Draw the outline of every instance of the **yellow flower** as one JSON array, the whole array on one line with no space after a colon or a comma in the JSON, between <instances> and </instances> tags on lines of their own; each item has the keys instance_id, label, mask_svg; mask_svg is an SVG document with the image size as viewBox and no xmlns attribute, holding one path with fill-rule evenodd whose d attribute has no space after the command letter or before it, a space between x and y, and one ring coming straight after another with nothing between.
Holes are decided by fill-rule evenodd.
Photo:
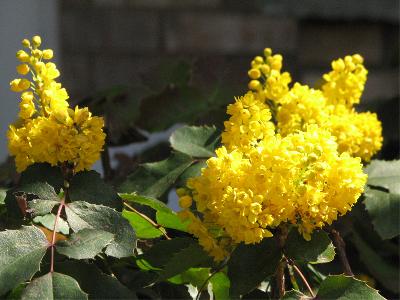
<instances>
[{"instance_id":1,"label":"yellow flower","mask_svg":"<svg viewBox=\"0 0 400 300\"><path fill-rule=\"evenodd\" d=\"M104 121L99 117L93 117L87 108L79 108L71 109L67 101L68 95L65 89L55 79L59 77L60 73L53 62L43 63L41 59L50 59L53 55L52 49L47 49L42 52L39 48L41 41L40 37L34 36L32 42L31 56L22 50L17 52L17 58L21 61L28 63L18 67L18 72L23 74L30 69L33 73L32 83L26 79L15 79L10 84L12 91L20 92L32 87L34 92L25 92L21 95L20 110L19 114L20 120L10 127L7 135L9 152L14 156L18 172L22 172L30 165L36 162L45 162L55 165L65 162L73 163L75 171L89 169L94 162L99 159L101 151L105 141L105 135L103 131ZM30 42L24 39L23 45L30 48ZM38 105L36 110L35 101Z\"/></svg>"}]
</instances>

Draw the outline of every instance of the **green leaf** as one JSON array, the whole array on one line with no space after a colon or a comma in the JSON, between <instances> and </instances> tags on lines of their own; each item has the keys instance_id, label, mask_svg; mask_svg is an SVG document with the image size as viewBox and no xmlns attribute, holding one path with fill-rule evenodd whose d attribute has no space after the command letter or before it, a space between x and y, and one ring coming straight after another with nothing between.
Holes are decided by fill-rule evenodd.
<instances>
[{"instance_id":1,"label":"green leaf","mask_svg":"<svg viewBox=\"0 0 400 300\"><path fill-rule=\"evenodd\" d=\"M201 175L201 169L205 168L207 166L206 161L202 160L195 162L184 171L179 177L177 181L177 186L179 187L186 186L187 182L188 179L191 178L197 177Z\"/></svg>"},{"instance_id":2,"label":"green leaf","mask_svg":"<svg viewBox=\"0 0 400 300\"><path fill-rule=\"evenodd\" d=\"M163 227L177 230L185 232L189 232L188 231L187 227L190 222L190 220L188 220L184 222L180 219L176 213L172 211L168 212L161 211L157 211L156 216L157 223Z\"/></svg>"},{"instance_id":3,"label":"green leaf","mask_svg":"<svg viewBox=\"0 0 400 300\"><path fill-rule=\"evenodd\" d=\"M41 224L45 227L50 230L54 230L54 224L56 217L56 215L52 214L46 214L48 215L40 216L36 216L33 220L33 222ZM60 232L65 235L69 235L69 226L67 222L63 219L59 218L57 222L57 225L56 232Z\"/></svg>"},{"instance_id":4,"label":"green leaf","mask_svg":"<svg viewBox=\"0 0 400 300\"><path fill-rule=\"evenodd\" d=\"M75 261L72 260L63 262L57 264L57 270L70 276L76 279L84 292L88 293L90 299L137 299L136 295L114 277L103 273L93 264L84 263L83 261Z\"/></svg>"},{"instance_id":5,"label":"green leaf","mask_svg":"<svg viewBox=\"0 0 400 300\"><path fill-rule=\"evenodd\" d=\"M208 266L212 264L211 259L203 249L198 243L191 243L188 247L184 248L173 254L165 265L163 270L161 271L160 276L161 280L170 278L187 270L190 268L202 266Z\"/></svg>"},{"instance_id":6,"label":"green leaf","mask_svg":"<svg viewBox=\"0 0 400 300\"><path fill-rule=\"evenodd\" d=\"M53 273L49 273L32 281L27 287L23 293L21 299L25 300L32 299L88 299L88 295L81 290L76 280L69 276L54 272Z\"/></svg>"},{"instance_id":7,"label":"green leaf","mask_svg":"<svg viewBox=\"0 0 400 300\"><path fill-rule=\"evenodd\" d=\"M396 194L400 194L400 160L389 161L377 160L373 160L365 169L368 175L368 180L367 184L371 186L378 186L383 187L392 193Z\"/></svg>"},{"instance_id":8,"label":"green leaf","mask_svg":"<svg viewBox=\"0 0 400 300\"><path fill-rule=\"evenodd\" d=\"M329 275L321 284L319 290L316 297L317 298L322 300L327 299L354 300L352 299L375 300L380 300L385 298L378 294L376 290L370 287L365 283L352 277L348 277L343 275Z\"/></svg>"},{"instance_id":9,"label":"green leaf","mask_svg":"<svg viewBox=\"0 0 400 300\"><path fill-rule=\"evenodd\" d=\"M156 228L148 221L134 212L123 210L122 212L122 216L129 221L129 222L135 231L136 234L138 238L149 239L155 238L160 236L163 235L161 231L160 230Z\"/></svg>"},{"instance_id":10,"label":"green leaf","mask_svg":"<svg viewBox=\"0 0 400 300\"><path fill-rule=\"evenodd\" d=\"M120 186L119 191L129 193L136 192L139 194L155 198L161 197L166 192L170 189L177 179L192 163L192 158L184 154L178 153L174 153L172 156L165 160L159 162L142 164L135 172L128 176L126 181Z\"/></svg>"},{"instance_id":11,"label":"green leaf","mask_svg":"<svg viewBox=\"0 0 400 300\"><path fill-rule=\"evenodd\" d=\"M219 272L215 274L215 275L211 277L210 281L212 285L212 289L214 296L216 300L229 300L230 298L229 292L230 286L230 281L228 277L225 273L221 272Z\"/></svg>"},{"instance_id":12,"label":"green leaf","mask_svg":"<svg viewBox=\"0 0 400 300\"><path fill-rule=\"evenodd\" d=\"M170 278L168 281L177 284L185 284L189 283L194 286L198 288L201 288L205 282L209 279L210 273L210 268L190 268L180 274Z\"/></svg>"},{"instance_id":13,"label":"green leaf","mask_svg":"<svg viewBox=\"0 0 400 300\"><path fill-rule=\"evenodd\" d=\"M47 163L35 163L27 168L23 173L22 171L20 182L20 186L26 185L39 182L46 182L54 188L57 194L63 186L64 182L63 176L60 168L55 166L54 167Z\"/></svg>"},{"instance_id":14,"label":"green leaf","mask_svg":"<svg viewBox=\"0 0 400 300\"><path fill-rule=\"evenodd\" d=\"M103 181L98 173L94 171L83 171L78 173L71 179L69 193L71 201L83 201L88 202L94 204L98 204L114 208L118 210L122 210L122 202L118 194L114 191L112 187L108 185Z\"/></svg>"},{"instance_id":15,"label":"green leaf","mask_svg":"<svg viewBox=\"0 0 400 300\"><path fill-rule=\"evenodd\" d=\"M220 134L215 127L209 127L205 126L201 127L191 126L183 126L175 131L170 137L170 141L172 148L176 150L189 155L193 157L202 157L206 158L211 157L215 155L215 150L220 142Z\"/></svg>"},{"instance_id":16,"label":"green leaf","mask_svg":"<svg viewBox=\"0 0 400 300\"><path fill-rule=\"evenodd\" d=\"M36 182L34 183L29 183L15 188L8 191L5 200L7 207L8 211L9 211L16 216L21 216L21 210L29 211L34 216L47 214L51 212L54 207L60 203L60 200L53 187L46 182Z\"/></svg>"},{"instance_id":17,"label":"green leaf","mask_svg":"<svg viewBox=\"0 0 400 300\"><path fill-rule=\"evenodd\" d=\"M59 253L64 255L70 258L77 259L92 259L104 249L114 238L114 234L101 230L85 228L78 232L71 235L68 240L59 241L56 245L56 248Z\"/></svg>"},{"instance_id":18,"label":"green leaf","mask_svg":"<svg viewBox=\"0 0 400 300\"><path fill-rule=\"evenodd\" d=\"M142 254L139 258L143 259L153 267L162 268L169 262L171 258L174 254L179 252L193 244L197 243L194 239L178 237L170 240L166 240L160 241L156 243L148 250Z\"/></svg>"},{"instance_id":19,"label":"green leaf","mask_svg":"<svg viewBox=\"0 0 400 300\"><path fill-rule=\"evenodd\" d=\"M334 247L327 233L321 230L313 232L312 236L310 241L306 241L298 232L296 229L292 229L289 234L287 240L285 244L285 254L290 258L296 261L304 262L308 262L314 264L331 262L334 259L335 253Z\"/></svg>"},{"instance_id":20,"label":"green leaf","mask_svg":"<svg viewBox=\"0 0 400 300\"><path fill-rule=\"evenodd\" d=\"M153 198L140 195L138 195L135 193L120 193L119 196L124 200L129 202L136 203L142 205L148 206L152 208L157 211L159 211L170 212L171 210L165 203Z\"/></svg>"},{"instance_id":21,"label":"green leaf","mask_svg":"<svg viewBox=\"0 0 400 300\"><path fill-rule=\"evenodd\" d=\"M364 195L365 195L364 203L369 215L370 215L374 228L383 239L389 239L399 235L400 233L400 194L395 194L368 187L366 187Z\"/></svg>"},{"instance_id":22,"label":"green leaf","mask_svg":"<svg viewBox=\"0 0 400 300\"><path fill-rule=\"evenodd\" d=\"M192 123L199 118L201 112L209 108L201 91L195 87L183 86L178 89L166 89L161 93L142 100L140 108L140 116L136 124L138 127L151 132L165 130L178 123ZM160 107L165 107L162 109L158 109ZM158 113L154 113L156 108L157 112Z\"/></svg>"},{"instance_id":23,"label":"green leaf","mask_svg":"<svg viewBox=\"0 0 400 300\"><path fill-rule=\"evenodd\" d=\"M282 299L283 300L303 300L312 299L312 297L309 297L300 292L301 291L295 290L289 290L291 291L287 291Z\"/></svg>"},{"instance_id":24,"label":"green leaf","mask_svg":"<svg viewBox=\"0 0 400 300\"><path fill-rule=\"evenodd\" d=\"M5 204L5 199L7 194L7 190L4 189L0 189L0 206Z\"/></svg>"},{"instance_id":25,"label":"green leaf","mask_svg":"<svg viewBox=\"0 0 400 300\"><path fill-rule=\"evenodd\" d=\"M363 240L359 234L353 231L351 236L351 240L357 249L358 250L360 259L364 264L373 277L379 281L385 288L393 292L398 293L399 291L399 274L398 269L394 266L392 262L387 261L383 258L377 253Z\"/></svg>"},{"instance_id":26,"label":"green leaf","mask_svg":"<svg viewBox=\"0 0 400 300\"><path fill-rule=\"evenodd\" d=\"M114 239L106 248L105 253L110 256L113 256L118 258L132 256L136 243L136 238L135 233L128 221L122 217L122 215L113 209L106 206L92 204L79 201L66 204L66 213L68 222L71 228L76 232L86 228L102 230L114 234Z\"/></svg>"},{"instance_id":27,"label":"green leaf","mask_svg":"<svg viewBox=\"0 0 400 300\"><path fill-rule=\"evenodd\" d=\"M48 241L42 231L33 226L23 227L19 230L11 230L0 232L0 296L23 281L30 280L33 275L39 270L41 261L49 245Z\"/></svg>"},{"instance_id":28,"label":"green leaf","mask_svg":"<svg viewBox=\"0 0 400 300\"><path fill-rule=\"evenodd\" d=\"M268 238L257 244L251 245L239 244L232 254L228 263L228 275L231 283L230 290L230 296L235 297L245 294L256 288L265 278L275 273L279 262L282 257L282 254L274 238Z\"/></svg>"}]
</instances>

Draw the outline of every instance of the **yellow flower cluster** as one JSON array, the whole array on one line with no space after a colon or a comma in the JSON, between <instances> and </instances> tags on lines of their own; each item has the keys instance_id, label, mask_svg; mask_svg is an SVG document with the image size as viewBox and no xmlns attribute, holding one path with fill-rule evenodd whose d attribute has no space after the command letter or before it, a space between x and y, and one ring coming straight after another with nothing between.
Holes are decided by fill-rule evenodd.
<instances>
[{"instance_id":1,"label":"yellow flower cluster","mask_svg":"<svg viewBox=\"0 0 400 300\"><path fill-rule=\"evenodd\" d=\"M362 64L363 60L359 54L336 60L332 64L333 70L322 77L327 81L322 87L322 91L310 88L296 82L291 89L278 100L277 107L277 126L280 133L284 136L299 130L303 130L311 124L315 124L329 131L337 138L339 153L346 152L353 156L360 157L366 162L382 148L382 127L375 113L357 113L352 105L359 103L366 80L367 71Z\"/></svg>"},{"instance_id":2,"label":"yellow flower cluster","mask_svg":"<svg viewBox=\"0 0 400 300\"><path fill-rule=\"evenodd\" d=\"M23 50L19 50L16 55L21 64L17 68L17 72L22 75L31 73L33 81L23 78L14 79L10 84L11 90L18 92L22 92L20 105L19 120L8 129L9 152L15 157L16 165L19 172L23 171L30 165L36 162L47 162L53 165L65 162L73 163L75 171L79 171L90 168L93 163L98 160L105 140L105 135L103 131L104 122L101 117L93 117L87 108L79 108L71 109L67 100L69 96L61 84L54 80L61 75L53 62L44 62L54 57L51 49L40 50L41 40L40 36L34 36L31 41L24 39L21 44L29 50L29 54Z\"/></svg>"},{"instance_id":3,"label":"yellow flower cluster","mask_svg":"<svg viewBox=\"0 0 400 300\"><path fill-rule=\"evenodd\" d=\"M183 209L180 213L181 218L191 220L189 231L199 238L199 243L217 260L223 259L234 244L242 242L249 244L260 242L263 238L272 237L272 229L283 223L290 223L296 225L305 238L309 239L313 230L332 223L338 216L346 213L359 198L367 178L363 172L360 158L353 158L348 153L338 154L337 144L330 132L315 125L310 125L303 131L296 131L283 137L275 132L275 127L271 120L271 114L267 106L259 98L257 93L248 92L245 96L236 99L235 103L228 106L228 112L231 116L225 124L225 131L222 136L223 146L216 150L216 156L207 160L207 167L202 170L201 176L189 179L186 189L179 190L180 204ZM193 201L196 205L196 210L202 217L196 216L190 210ZM321 97L321 93L315 92L315 98Z\"/></svg>"},{"instance_id":4,"label":"yellow flower cluster","mask_svg":"<svg viewBox=\"0 0 400 300\"><path fill-rule=\"evenodd\" d=\"M182 219L191 220L189 231L198 237L200 244L218 261L224 259L236 244L243 242L247 244L260 242L264 238L271 237L277 226L288 223L296 226L305 239L309 239L314 230L332 222L350 210L362 193L367 177L362 170L362 160L368 161L382 146L381 125L375 113L357 113L353 106L359 102L365 85L367 72L360 55L347 56L332 63L333 70L323 76L325 83L320 90L296 83L290 88L291 76L286 72L282 72L282 56L274 54L267 48L264 52L265 57L255 56L248 74L251 79L249 86L250 91L227 106L227 112L230 117L224 124L225 130L222 135L222 146L216 150L216 156L207 160L207 167L203 168L200 176L189 179L185 187L178 190L179 202L183 210L179 214Z\"/></svg>"}]
</instances>

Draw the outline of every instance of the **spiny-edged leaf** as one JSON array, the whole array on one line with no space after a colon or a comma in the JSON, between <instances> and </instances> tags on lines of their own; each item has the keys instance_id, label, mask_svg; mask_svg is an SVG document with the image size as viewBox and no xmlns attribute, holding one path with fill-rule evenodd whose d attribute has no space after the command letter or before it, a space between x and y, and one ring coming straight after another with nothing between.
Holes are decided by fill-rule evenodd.
<instances>
[{"instance_id":1,"label":"spiny-edged leaf","mask_svg":"<svg viewBox=\"0 0 400 300\"><path fill-rule=\"evenodd\" d=\"M211 277L210 281L212 286L212 289L214 296L216 300L229 300L230 298L229 292L230 286L230 281L228 277L225 273L221 272L217 273Z\"/></svg>"},{"instance_id":2,"label":"spiny-edged leaf","mask_svg":"<svg viewBox=\"0 0 400 300\"><path fill-rule=\"evenodd\" d=\"M295 290L291 290L286 292L282 299L283 300L303 300L312 299L312 297L309 297L300 292L301 291Z\"/></svg>"},{"instance_id":3,"label":"spiny-edged leaf","mask_svg":"<svg viewBox=\"0 0 400 300\"><path fill-rule=\"evenodd\" d=\"M386 299L378 294L376 290L370 287L365 283L352 277L341 275L329 275L321 284L319 290L316 297L317 299L326 300L336 299L345 300L361 299L366 300L381 300Z\"/></svg>"},{"instance_id":4,"label":"spiny-edged leaf","mask_svg":"<svg viewBox=\"0 0 400 300\"><path fill-rule=\"evenodd\" d=\"M367 184L371 186L378 186L383 187L392 193L396 194L400 194L400 160L389 161L377 160L373 160L365 169L368 175L368 180Z\"/></svg>"},{"instance_id":5,"label":"spiny-edged leaf","mask_svg":"<svg viewBox=\"0 0 400 300\"><path fill-rule=\"evenodd\" d=\"M194 87L183 86L178 89L167 89L160 94L152 96L143 100L140 109L140 116L137 122L137 126L148 131L158 131L168 129L173 125L179 123L192 123L199 117L199 113L207 109L208 109L208 104L205 100L201 91ZM163 107L163 109L157 109L157 113L154 113L155 108Z\"/></svg>"},{"instance_id":6,"label":"spiny-edged leaf","mask_svg":"<svg viewBox=\"0 0 400 300\"><path fill-rule=\"evenodd\" d=\"M215 155L215 150L220 141L220 134L218 130L214 127L202 126L203 127L189 126L183 126L175 131L170 137L170 141L172 148L176 150L189 155L193 157L203 157L207 158Z\"/></svg>"},{"instance_id":7,"label":"spiny-edged leaf","mask_svg":"<svg viewBox=\"0 0 400 300\"><path fill-rule=\"evenodd\" d=\"M275 273L277 267L282 255L282 254L274 238L268 238L257 244L252 245L239 244L232 254L228 263L228 275L231 283L230 290L230 295L233 297L246 294L257 287L265 278Z\"/></svg>"},{"instance_id":8,"label":"spiny-edged leaf","mask_svg":"<svg viewBox=\"0 0 400 300\"><path fill-rule=\"evenodd\" d=\"M59 253L64 255L70 258L77 259L92 259L98 254L114 239L114 234L103 230L85 228L77 232L72 234L68 240L58 242L56 245L56 248Z\"/></svg>"},{"instance_id":9,"label":"spiny-edged leaf","mask_svg":"<svg viewBox=\"0 0 400 300\"><path fill-rule=\"evenodd\" d=\"M11 230L0 232L0 295L2 295L9 290L18 284L29 279L39 270L41 261L49 245L44 234L37 228L33 226L29 226L18 230Z\"/></svg>"},{"instance_id":10,"label":"spiny-edged leaf","mask_svg":"<svg viewBox=\"0 0 400 300\"><path fill-rule=\"evenodd\" d=\"M80 261L68 260L68 261L57 263L57 270L70 276L76 279L84 292L88 293L89 299L136 299L136 295L114 277L103 273L100 269L97 268L95 264L91 264Z\"/></svg>"},{"instance_id":11,"label":"spiny-edged leaf","mask_svg":"<svg viewBox=\"0 0 400 300\"><path fill-rule=\"evenodd\" d=\"M13 288L7 295L8 296L4 299L10 300L21 299L21 296L27 285L27 283L25 282L23 283L22 283Z\"/></svg>"},{"instance_id":12,"label":"spiny-edged leaf","mask_svg":"<svg viewBox=\"0 0 400 300\"><path fill-rule=\"evenodd\" d=\"M50 213L53 208L60 202L60 200L53 187L46 182L33 182L35 183L30 183L8 190L6 195L5 202L7 206L7 210L14 216L20 216L24 215L29 208L29 212L34 216Z\"/></svg>"},{"instance_id":13,"label":"spiny-edged leaf","mask_svg":"<svg viewBox=\"0 0 400 300\"><path fill-rule=\"evenodd\" d=\"M163 227L177 230L185 232L189 232L188 231L187 227L190 222L190 220L184 221L181 220L176 213L172 211L168 212L161 211L157 211L156 216L157 223Z\"/></svg>"},{"instance_id":14,"label":"spiny-edged leaf","mask_svg":"<svg viewBox=\"0 0 400 300\"><path fill-rule=\"evenodd\" d=\"M365 197L364 203L369 214L371 218L374 228L383 239L389 239L399 235L400 233L400 194L396 194L384 191L370 187L366 187L364 195Z\"/></svg>"},{"instance_id":15,"label":"spiny-edged leaf","mask_svg":"<svg viewBox=\"0 0 400 300\"><path fill-rule=\"evenodd\" d=\"M159 237L164 234L152 224L148 221L136 213L131 211L123 210L122 212L122 216L129 221L129 222L135 231L137 238L150 239L158 237Z\"/></svg>"},{"instance_id":16,"label":"spiny-edged leaf","mask_svg":"<svg viewBox=\"0 0 400 300\"><path fill-rule=\"evenodd\" d=\"M53 272L37 278L30 283L26 288L22 295L21 299L25 300L36 299L79 299L88 299L87 294L82 291L77 281L71 277L64 274Z\"/></svg>"},{"instance_id":17,"label":"spiny-edged leaf","mask_svg":"<svg viewBox=\"0 0 400 300\"><path fill-rule=\"evenodd\" d=\"M136 238L135 233L128 221L122 217L120 213L109 207L100 205L96 205L80 201L76 201L66 205L66 209L67 220L71 228L76 232L86 228L103 230L108 232L114 234L114 239L106 248L105 253L110 256L113 256L118 258L132 256L136 243Z\"/></svg>"},{"instance_id":18,"label":"spiny-edged leaf","mask_svg":"<svg viewBox=\"0 0 400 300\"><path fill-rule=\"evenodd\" d=\"M48 229L52 231L53 231L56 217L54 214L46 214L48 215L40 216L36 216L33 220L33 222L41 224ZM67 222L63 219L62 218L58 218L56 232L60 232L63 234L68 235L69 233L69 226Z\"/></svg>"},{"instance_id":19,"label":"spiny-edged leaf","mask_svg":"<svg viewBox=\"0 0 400 300\"><path fill-rule=\"evenodd\" d=\"M122 210L122 202L118 194L114 191L112 187L108 185L101 179L100 174L92 170L93 171L85 171L77 173L71 180L70 185L69 193L71 201L83 201L95 204L98 204L114 208L118 210Z\"/></svg>"},{"instance_id":20,"label":"spiny-edged leaf","mask_svg":"<svg viewBox=\"0 0 400 300\"><path fill-rule=\"evenodd\" d=\"M297 230L292 229L289 234L287 240L285 244L285 253L287 257L297 261L307 262L315 264L322 263L326 263L330 262L334 259L335 253L334 247L327 233L321 230L313 232L311 236L311 240L307 241L299 234Z\"/></svg>"},{"instance_id":21,"label":"spiny-edged leaf","mask_svg":"<svg viewBox=\"0 0 400 300\"><path fill-rule=\"evenodd\" d=\"M145 196L157 198L162 196L166 191L170 189L177 179L192 163L192 158L184 154L178 153L174 153L172 156L165 160L159 162L142 164L135 172L128 176L125 182L120 186L119 191L129 193L136 192Z\"/></svg>"},{"instance_id":22,"label":"spiny-edged leaf","mask_svg":"<svg viewBox=\"0 0 400 300\"><path fill-rule=\"evenodd\" d=\"M172 255L179 252L193 244L196 243L195 239L178 237L170 240L166 240L160 241L156 243L148 250L141 255L140 258L148 262L151 266L159 268L163 268L170 260Z\"/></svg>"},{"instance_id":23,"label":"spiny-edged leaf","mask_svg":"<svg viewBox=\"0 0 400 300\"><path fill-rule=\"evenodd\" d=\"M52 186L55 190L58 193L63 186L64 182L63 176L60 168L55 166L51 166L50 164L46 163L35 163L27 168L21 175L20 184L22 186L38 182L46 182Z\"/></svg>"},{"instance_id":24,"label":"spiny-edged leaf","mask_svg":"<svg viewBox=\"0 0 400 300\"><path fill-rule=\"evenodd\" d=\"M142 205L148 206L152 208L157 211L161 211L170 212L171 210L165 203L153 198L140 195L139 195L135 193L120 193L119 196L124 200L128 202L136 203Z\"/></svg>"},{"instance_id":25,"label":"spiny-edged leaf","mask_svg":"<svg viewBox=\"0 0 400 300\"><path fill-rule=\"evenodd\" d=\"M386 288L391 291L395 293L399 293L399 287L398 283L400 278L398 270L391 262L386 261L367 244L357 232L353 231L351 236L351 240L357 249L359 253L360 259L364 264L368 270L373 276L376 279Z\"/></svg>"},{"instance_id":26,"label":"spiny-edged leaf","mask_svg":"<svg viewBox=\"0 0 400 300\"><path fill-rule=\"evenodd\" d=\"M198 160L200 161L195 162L184 171L179 177L177 181L177 186L179 187L186 186L187 182L188 179L191 178L197 177L201 175L201 169L205 168L207 166L206 161L202 160Z\"/></svg>"},{"instance_id":27,"label":"spiny-edged leaf","mask_svg":"<svg viewBox=\"0 0 400 300\"><path fill-rule=\"evenodd\" d=\"M212 266L212 260L198 243L192 243L187 247L182 249L178 252L174 253L167 263L165 265L163 271L161 271L160 276L161 279L167 279L183 272L193 267L206 266Z\"/></svg>"}]
</instances>

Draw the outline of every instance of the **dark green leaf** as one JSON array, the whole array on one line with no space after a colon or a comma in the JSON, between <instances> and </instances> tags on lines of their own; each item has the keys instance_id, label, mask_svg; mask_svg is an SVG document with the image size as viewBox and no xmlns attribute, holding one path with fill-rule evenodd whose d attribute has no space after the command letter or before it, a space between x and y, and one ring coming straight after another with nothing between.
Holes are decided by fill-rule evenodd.
<instances>
[{"instance_id":1,"label":"dark green leaf","mask_svg":"<svg viewBox=\"0 0 400 300\"><path fill-rule=\"evenodd\" d=\"M52 272L54 273L49 273L32 281L27 287L23 293L21 299L27 300L32 299L87 299L88 295L81 290L79 286L78 282L71 277L60 273Z\"/></svg>"},{"instance_id":2,"label":"dark green leaf","mask_svg":"<svg viewBox=\"0 0 400 300\"><path fill-rule=\"evenodd\" d=\"M387 261L383 258L377 253L362 239L360 235L353 231L351 238L352 241L359 253L360 259L364 264L368 270L384 287L393 292L398 293L399 291L399 287L398 283L400 278L398 270L391 262Z\"/></svg>"},{"instance_id":3,"label":"dark green leaf","mask_svg":"<svg viewBox=\"0 0 400 300\"><path fill-rule=\"evenodd\" d=\"M117 209L118 210L122 210L122 202L118 194L114 191L112 187L108 185L103 181L98 173L94 171L84 171L76 174L72 179L70 183L70 187L69 192L71 201L83 201L95 204L99 204Z\"/></svg>"},{"instance_id":4,"label":"dark green leaf","mask_svg":"<svg viewBox=\"0 0 400 300\"><path fill-rule=\"evenodd\" d=\"M305 295L299 291L295 290L289 290L291 291L287 291L282 299L283 300L303 300L312 299L312 297L309 297Z\"/></svg>"},{"instance_id":5,"label":"dark green leaf","mask_svg":"<svg viewBox=\"0 0 400 300\"><path fill-rule=\"evenodd\" d=\"M355 299L372 300L380 300L385 299L375 290L370 287L365 283L352 277L348 277L343 275L329 275L321 284L319 290L317 294L317 298L322 300L327 299L331 300L332 299L351 300Z\"/></svg>"},{"instance_id":6,"label":"dark green leaf","mask_svg":"<svg viewBox=\"0 0 400 300\"><path fill-rule=\"evenodd\" d=\"M396 194L400 194L400 160L388 161L374 160L366 167L366 171L368 175L368 180L367 184L371 186L378 186L383 187L392 193Z\"/></svg>"},{"instance_id":7,"label":"dark green leaf","mask_svg":"<svg viewBox=\"0 0 400 300\"><path fill-rule=\"evenodd\" d=\"M160 230L156 228L148 221L134 212L123 210L122 212L122 216L129 221L129 222L135 231L136 234L138 238L149 239L158 237L162 235L163 235L161 231Z\"/></svg>"},{"instance_id":8,"label":"dark green leaf","mask_svg":"<svg viewBox=\"0 0 400 300\"><path fill-rule=\"evenodd\" d=\"M168 212L161 211L157 211L156 216L157 223L163 227L177 230L181 231L186 232L188 231L187 227L190 222L190 220L188 220L184 222L180 219L176 213L172 211Z\"/></svg>"},{"instance_id":9,"label":"dark green leaf","mask_svg":"<svg viewBox=\"0 0 400 300\"><path fill-rule=\"evenodd\" d=\"M137 126L148 131L156 131L165 130L178 123L192 123L199 117L199 113L207 109L208 105L200 90L196 88L183 86L178 89L166 89L163 93L144 99L141 104L140 111L140 117L137 122ZM163 106L163 109L157 109L157 113L154 113L155 109Z\"/></svg>"},{"instance_id":10,"label":"dark green leaf","mask_svg":"<svg viewBox=\"0 0 400 300\"><path fill-rule=\"evenodd\" d=\"M190 238L183 238L179 237L170 240L166 240L160 241L156 243L140 257L149 263L152 267L162 268L169 262L171 258L174 254L179 252L193 244L197 242Z\"/></svg>"},{"instance_id":11,"label":"dark green leaf","mask_svg":"<svg viewBox=\"0 0 400 300\"><path fill-rule=\"evenodd\" d=\"M41 261L49 245L48 241L42 231L32 225L18 230L11 230L0 232L0 295L2 295L13 287L22 282L30 279L39 269Z\"/></svg>"},{"instance_id":12,"label":"dark green leaf","mask_svg":"<svg viewBox=\"0 0 400 300\"><path fill-rule=\"evenodd\" d=\"M50 213L54 207L59 204L60 200L53 187L46 182L37 182L33 183L29 183L15 188L8 191L5 201L7 206L8 211L13 212L14 215L21 216L21 212L23 207L26 212L29 208L29 211L33 216L42 215Z\"/></svg>"},{"instance_id":13,"label":"dark green leaf","mask_svg":"<svg viewBox=\"0 0 400 300\"><path fill-rule=\"evenodd\" d=\"M214 296L216 300L229 300L230 298L229 292L230 286L230 282L228 277L225 273L221 272L217 273L211 277L210 281L212 285L212 289Z\"/></svg>"},{"instance_id":14,"label":"dark green leaf","mask_svg":"<svg viewBox=\"0 0 400 300\"><path fill-rule=\"evenodd\" d=\"M210 258L200 245L196 243L191 243L188 247L184 248L177 252L173 254L165 265L163 270L160 274L161 279L167 279L183 272L193 267L197 267L207 265L211 265Z\"/></svg>"},{"instance_id":15,"label":"dark green leaf","mask_svg":"<svg viewBox=\"0 0 400 300\"><path fill-rule=\"evenodd\" d=\"M139 194L156 198L161 197L164 193L170 189L177 179L192 163L192 158L184 154L176 153L169 158L159 162L142 164L135 172L128 176L127 180L120 186L119 191L129 193L136 192Z\"/></svg>"},{"instance_id":16,"label":"dark green leaf","mask_svg":"<svg viewBox=\"0 0 400 300\"><path fill-rule=\"evenodd\" d=\"M290 258L296 261L308 262L314 264L331 262L334 259L335 253L334 247L327 233L321 230L313 232L312 236L310 241L306 241L298 232L296 229L292 229L289 234L287 240L285 244L285 254Z\"/></svg>"},{"instance_id":17,"label":"dark green leaf","mask_svg":"<svg viewBox=\"0 0 400 300\"><path fill-rule=\"evenodd\" d=\"M76 201L66 205L66 209L67 219L70 226L75 232L77 232L83 229L88 228L103 230L108 232L114 234L114 239L106 248L105 253L110 256L113 256L118 258L123 257L132 256L136 241L135 233L128 221L122 217L122 215L113 209L106 206L92 204L80 201Z\"/></svg>"},{"instance_id":18,"label":"dark green leaf","mask_svg":"<svg viewBox=\"0 0 400 300\"><path fill-rule=\"evenodd\" d=\"M187 182L188 179L191 178L197 177L201 175L201 169L206 167L207 166L206 161L202 160L199 161L194 163L185 170L179 177L177 181L177 186L179 187L186 186Z\"/></svg>"},{"instance_id":19,"label":"dark green leaf","mask_svg":"<svg viewBox=\"0 0 400 300\"><path fill-rule=\"evenodd\" d=\"M119 196L124 200L128 202L136 203L142 205L148 206L152 208L157 211L159 211L170 212L171 210L165 203L153 198L135 194L136 193L129 193L131 194L125 193L120 193Z\"/></svg>"},{"instance_id":20,"label":"dark green leaf","mask_svg":"<svg viewBox=\"0 0 400 300\"><path fill-rule=\"evenodd\" d=\"M282 253L278 247L277 242L272 238L268 238L257 244L251 245L239 244L232 254L228 263L228 275L231 283L230 290L230 296L235 297L245 294L256 288L265 278L275 273L279 262L282 257Z\"/></svg>"},{"instance_id":21,"label":"dark green leaf","mask_svg":"<svg viewBox=\"0 0 400 300\"><path fill-rule=\"evenodd\" d=\"M193 157L202 157L206 158L211 157L215 155L215 150L220 142L220 134L215 127L209 127L205 126L201 127L191 126L185 126L176 130L170 137L170 141L172 148L176 150L189 155Z\"/></svg>"},{"instance_id":22,"label":"dark green leaf","mask_svg":"<svg viewBox=\"0 0 400 300\"><path fill-rule=\"evenodd\" d=\"M77 259L92 259L98 254L114 239L114 234L101 230L85 228L76 233L74 233L70 236L68 240L60 241L56 244L56 248L59 253L64 255L70 258Z\"/></svg>"},{"instance_id":23,"label":"dark green leaf","mask_svg":"<svg viewBox=\"0 0 400 300\"><path fill-rule=\"evenodd\" d=\"M34 222L37 223L41 224L45 227L50 230L54 230L54 224L56 217L54 214L49 214L42 216L38 216L33 219ZM63 219L59 218L57 222L57 225L56 232L60 232L65 235L69 235L69 226L67 222Z\"/></svg>"},{"instance_id":24,"label":"dark green leaf","mask_svg":"<svg viewBox=\"0 0 400 300\"><path fill-rule=\"evenodd\" d=\"M372 220L374 228L383 239L387 239L392 238L400 234L400 194L396 194L369 187L366 187L365 194L365 198L364 203L369 214Z\"/></svg>"},{"instance_id":25,"label":"dark green leaf","mask_svg":"<svg viewBox=\"0 0 400 300\"><path fill-rule=\"evenodd\" d=\"M84 292L88 293L90 299L136 299L136 295L114 277L102 273L94 264L90 264L79 261L65 261L57 264L57 270L70 276L76 279Z\"/></svg>"},{"instance_id":26,"label":"dark green leaf","mask_svg":"<svg viewBox=\"0 0 400 300\"><path fill-rule=\"evenodd\" d=\"M58 193L63 186L64 182L63 176L60 168L55 166L54 167L47 163L35 163L27 168L23 173L22 171L20 182L20 186L26 185L39 182L46 182L52 186L55 190Z\"/></svg>"}]
</instances>

